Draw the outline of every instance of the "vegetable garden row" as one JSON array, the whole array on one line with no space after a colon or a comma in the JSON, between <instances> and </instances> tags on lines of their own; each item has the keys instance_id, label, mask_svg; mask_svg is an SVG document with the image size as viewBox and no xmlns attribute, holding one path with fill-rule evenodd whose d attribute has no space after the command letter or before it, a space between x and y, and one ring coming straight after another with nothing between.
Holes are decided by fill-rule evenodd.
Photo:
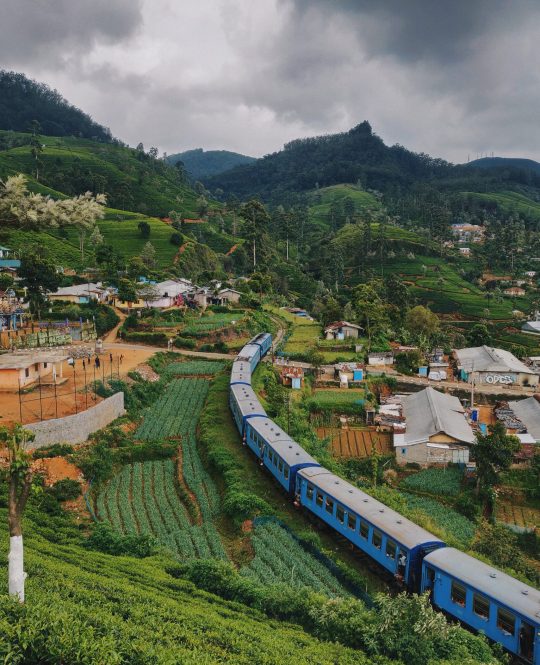
<instances>
[{"instance_id":1,"label":"vegetable garden row","mask_svg":"<svg viewBox=\"0 0 540 665\"><path fill-rule=\"evenodd\" d=\"M175 479L175 466L172 460L157 460L124 466L98 497L97 505L98 517L108 521L122 534L146 534L154 537L181 559L198 558L226 558L218 533L211 522L206 522L201 526L193 525L185 505L180 500Z\"/></svg>"},{"instance_id":2,"label":"vegetable garden row","mask_svg":"<svg viewBox=\"0 0 540 665\"><path fill-rule=\"evenodd\" d=\"M184 362L177 362L169 364L165 371L165 377L184 376L207 376L216 374L224 368L225 364L222 362L202 360L191 360Z\"/></svg>"}]
</instances>

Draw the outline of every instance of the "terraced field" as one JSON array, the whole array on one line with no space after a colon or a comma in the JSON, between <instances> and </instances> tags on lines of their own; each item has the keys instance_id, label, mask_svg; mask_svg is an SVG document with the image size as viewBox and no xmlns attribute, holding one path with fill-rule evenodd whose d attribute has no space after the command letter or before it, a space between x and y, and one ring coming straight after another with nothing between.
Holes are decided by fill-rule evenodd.
<instances>
[{"instance_id":1,"label":"terraced field","mask_svg":"<svg viewBox=\"0 0 540 665\"><path fill-rule=\"evenodd\" d=\"M183 362L172 363L167 366L165 372L165 376L169 377L190 376L210 376L215 374L222 370L225 366L225 363L217 361L195 360Z\"/></svg>"},{"instance_id":2,"label":"terraced field","mask_svg":"<svg viewBox=\"0 0 540 665\"><path fill-rule=\"evenodd\" d=\"M227 558L218 534L212 522L195 523L186 506L180 498L178 485L175 479L175 466L172 460L160 460L126 465L114 478L98 497L97 506L98 517L109 522L122 534L140 534L151 535L180 559L201 558Z\"/></svg>"},{"instance_id":3,"label":"terraced field","mask_svg":"<svg viewBox=\"0 0 540 665\"><path fill-rule=\"evenodd\" d=\"M252 536L252 541L255 552L255 558L248 565L241 569L241 574L266 584L284 583L296 586L305 586L330 596L343 596L348 595L344 588L326 566L305 550L291 534L277 523L269 522L255 526Z\"/></svg>"},{"instance_id":4,"label":"terraced field","mask_svg":"<svg viewBox=\"0 0 540 665\"><path fill-rule=\"evenodd\" d=\"M331 441L330 445L332 450L333 455L339 458L362 458L369 457L374 449L380 454L386 455L393 453L392 436L388 433L364 430L329 428L321 427L316 429L318 437L322 439L329 437Z\"/></svg>"}]
</instances>

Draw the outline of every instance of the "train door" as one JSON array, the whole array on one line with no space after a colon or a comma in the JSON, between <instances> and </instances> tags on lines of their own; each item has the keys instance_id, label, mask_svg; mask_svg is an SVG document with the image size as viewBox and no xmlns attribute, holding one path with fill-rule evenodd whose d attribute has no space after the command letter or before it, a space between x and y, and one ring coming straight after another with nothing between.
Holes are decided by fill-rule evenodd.
<instances>
[{"instance_id":1,"label":"train door","mask_svg":"<svg viewBox=\"0 0 540 665\"><path fill-rule=\"evenodd\" d=\"M430 601L433 599L433 592L435 581L435 570L429 566L425 566L424 581L424 590L429 592Z\"/></svg>"},{"instance_id":2,"label":"train door","mask_svg":"<svg viewBox=\"0 0 540 665\"><path fill-rule=\"evenodd\" d=\"M521 620L521 625L519 635L519 655L527 661L533 663L534 653L535 628L530 624L523 620Z\"/></svg>"}]
</instances>

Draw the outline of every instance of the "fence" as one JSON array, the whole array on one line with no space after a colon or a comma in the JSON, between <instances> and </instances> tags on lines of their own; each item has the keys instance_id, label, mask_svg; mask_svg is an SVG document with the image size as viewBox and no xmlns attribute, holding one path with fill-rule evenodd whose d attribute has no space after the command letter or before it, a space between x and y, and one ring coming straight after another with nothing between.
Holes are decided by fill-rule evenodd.
<instances>
[{"instance_id":1,"label":"fence","mask_svg":"<svg viewBox=\"0 0 540 665\"><path fill-rule=\"evenodd\" d=\"M73 365L68 365L62 378L56 376L48 377L39 376L37 382L29 388L24 388L19 385L18 396L18 420L23 424L32 423L75 414L82 412L97 404L100 400L97 390L98 385L110 379L119 379L123 356L111 353L94 357L73 358Z\"/></svg>"}]
</instances>

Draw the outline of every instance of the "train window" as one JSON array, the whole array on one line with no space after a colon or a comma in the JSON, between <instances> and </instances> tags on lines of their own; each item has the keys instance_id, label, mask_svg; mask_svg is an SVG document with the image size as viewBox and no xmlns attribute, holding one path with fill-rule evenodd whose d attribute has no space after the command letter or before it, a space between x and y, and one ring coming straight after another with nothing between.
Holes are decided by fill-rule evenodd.
<instances>
[{"instance_id":1,"label":"train window","mask_svg":"<svg viewBox=\"0 0 540 665\"><path fill-rule=\"evenodd\" d=\"M283 461L280 459L279 458L278 464L278 468L279 472L283 473L284 464L283 466Z\"/></svg>"},{"instance_id":2,"label":"train window","mask_svg":"<svg viewBox=\"0 0 540 665\"><path fill-rule=\"evenodd\" d=\"M285 480L288 480L289 478L289 467L287 466L285 466L284 470L284 474Z\"/></svg>"},{"instance_id":3,"label":"train window","mask_svg":"<svg viewBox=\"0 0 540 665\"><path fill-rule=\"evenodd\" d=\"M336 516L338 521L342 524L344 524L345 518L345 512L343 507L339 505L337 505L336 512Z\"/></svg>"},{"instance_id":4,"label":"train window","mask_svg":"<svg viewBox=\"0 0 540 665\"><path fill-rule=\"evenodd\" d=\"M360 525L360 533L361 537L367 540L369 532L369 525L365 522L361 520Z\"/></svg>"},{"instance_id":5,"label":"train window","mask_svg":"<svg viewBox=\"0 0 540 665\"><path fill-rule=\"evenodd\" d=\"M311 501L313 498L314 491L314 487L312 485L308 484L307 486L306 493L307 499Z\"/></svg>"},{"instance_id":6,"label":"train window","mask_svg":"<svg viewBox=\"0 0 540 665\"><path fill-rule=\"evenodd\" d=\"M392 559L396 559L396 554L397 546L395 542L389 539L387 539L386 548L386 556Z\"/></svg>"},{"instance_id":7,"label":"train window","mask_svg":"<svg viewBox=\"0 0 540 665\"><path fill-rule=\"evenodd\" d=\"M513 636L515 633L515 616L510 612L502 608L498 608L497 613L497 626L504 634Z\"/></svg>"},{"instance_id":8,"label":"train window","mask_svg":"<svg viewBox=\"0 0 540 665\"><path fill-rule=\"evenodd\" d=\"M372 543L374 547L380 550L382 546L382 533L376 530L373 530L372 539Z\"/></svg>"},{"instance_id":9,"label":"train window","mask_svg":"<svg viewBox=\"0 0 540 665\"><path fill-rule=\"evenodd\" d=\"M316 504L320 507L322 508L323 504L323 495L318 492L316 494Z\"/></svg>"},{"instance_id":10,"label":"train window","mask_svg":"<svg viewBox=\"0 0 540 665\"><path fill-rule=\"evenodd\" d=\"M325 508L328 513L333 514L334 504L334 503L331 499L327 497L326 499L326 503Z\"/></svg>"},{"instance_id":11,"label":"train window","mask_svg":"<svg viewBox=\"0 0 540 665\"><path fill-rule=\"evenodd\" d=\"M348 528L352 530L356 530L357 520L356 516L350 513L348 515L347 522Z\"/></svg>"},{"instance_id":12,"label":"train window","mask_svg":"<svg viewBox=\"0 0 540 665\"><path fill-rule=\"evenodd\" d=\"M488 599L474 592L473 597L473 610L476 615L484 619L489 620L489 614L490 604Z\"/></svg>"},{"instance_id":13,"label":"train window","mask_svg":"<svg viewBox=\"0 0 540 665\"><path fill-rule=\"evenodd\" d=\"M452 581L451 588L451 598L454 603L464 607L466 603L466 588L461 584L455 581Z\"/></svg>"}]
</instances>

